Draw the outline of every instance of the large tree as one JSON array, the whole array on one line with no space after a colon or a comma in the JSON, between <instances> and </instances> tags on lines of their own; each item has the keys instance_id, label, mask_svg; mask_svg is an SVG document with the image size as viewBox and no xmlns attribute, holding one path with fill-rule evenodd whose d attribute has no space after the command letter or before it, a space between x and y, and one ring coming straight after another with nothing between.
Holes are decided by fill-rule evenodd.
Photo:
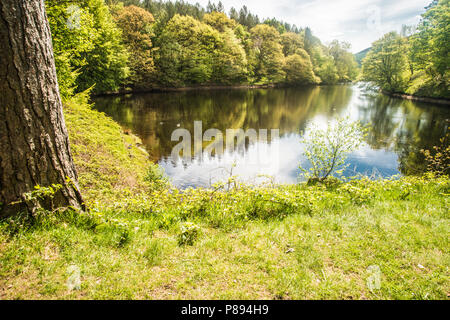
<instances>
[{"instance_id":1,"label":"large tree","mask_svg":"<svg viewBox=\"0 0 450 320\"><path fill-rule=\"evenodd\" d=\"M374 42L371 50L364 59L362 65L362 74L363 80L372 82L374 83L383 89L392 92L403 92L405 91L410 74L408 63L406 39L402 38L397 32L390 32L382 37L381 39Z\"/></svg>"},{"instance_id":2,"label":"large tree","mask_svg":"<svg viewBox=\"0 0 450 320\"><path fill-rule=\"evenodd\" d=\"M36 207L47 208L69 206L82 208L82 198L77 185L77 176L70 151L68 135L64 120L55 67L50 30L45 11L44 0L1 0L0 5L0 156L0 216L12 215L20 211L33 212ZM49 186L55 184L60 185L61 189L56 192L52 201L45 199L29 201L23 195L33 190L36 185Z\"/></svg>"},{"instance_id":3,"label":"large tree","mask_svg":"<svg viewBox=\"0 0 450 320\"><path fill-rule=\"evenodd\" d=\"M256 59L255 73L259 82L264 83L277 83L282 81L285 75L283 69L284 57L283 52L283 48L281 44L279 32L273 27L263 24L265 25L258 25L250 30L251 32L254 48L256 52Z\"/></svg>"},{"instance_id":4,"label":"large tree","mask_svg":"<svg viewBox=\"0 0 450 320\"><path fill-rule=\"evenodd\" d=\"M151 39L153 35L152 26L154 22L154 18L152 14L146 10L133 5L131 6L123 7L118 10L115 15L115 19L117 24L122 31L124 42L130 54L129 65L131 70L128 81L131 86L144 89L151 88L154 83L156 70L151 52L153 45Z\"/></svg>"}]
</instances>

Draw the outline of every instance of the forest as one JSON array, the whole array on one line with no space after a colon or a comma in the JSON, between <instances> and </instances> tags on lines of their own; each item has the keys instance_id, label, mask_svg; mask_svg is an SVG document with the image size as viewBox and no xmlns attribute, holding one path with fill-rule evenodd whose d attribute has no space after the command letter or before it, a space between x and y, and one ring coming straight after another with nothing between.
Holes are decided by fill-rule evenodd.
<instances>
[{"instance_id":1,"label":"forest","mask_svg":"<svg viewBox=\"0 0 450 320\"><path fill-rule=\"evenodd\" d=\"M160 87L207 86L222 85L286 85L331 84L356 80L358 73L357 65L348 43L337 41L324 45L308 28L302 29L274 19L261 20L244 7L238 11L233 8L228 15L224 13L223 4L211 5L206 9L180 1L173 2L153 1L120 1L84 0L64 1L46 0L47 12L52 33L55 57L61 93L64 97L89 89L95 94L113 92L124 89L142 90Z\"/></svg>"},{"instance_id":2,"label":"forest","mask_svg":"<svg viewBox=\"0 0 450 320\"><path fill-rule=\"evenodd\" d=\"M449 17L447 0L439 1L435 0L431 3L418 26L403 26L401 33L393 31L375 42L364 60L360 57L356 57L362 65L361 70L352 52L350 44L336 40L324 45L308 27L301 28L273 18L261 20L244 6L239 10L233 8L226 15L222 3L208 5L206 9L183 1L151 1L80 0L66 1L46 0L47 12L52 32L55 57L61 93L64 97L89 89L95 94L122 91L144 91L156 88L173 87L232 85L296 85L344 83L357 80L370 81L385 91L428 97L449 98Z\"/></svg>"},{"instance_id":3,"label":"forest","mask_svg":"<svg viewBox=\"0 0 450 320\"><path fill-rule=\"evenodd\" d=\"M449 68L450 62L450 21L449 0L434 0L426 9L418 26L403 26L401 33L390 32L374 43L371 49L362 63L362 79L373 82L381 88L389 92L395 92L427 97L450 98L450 72Z\"/></svg>"}]
</instances>

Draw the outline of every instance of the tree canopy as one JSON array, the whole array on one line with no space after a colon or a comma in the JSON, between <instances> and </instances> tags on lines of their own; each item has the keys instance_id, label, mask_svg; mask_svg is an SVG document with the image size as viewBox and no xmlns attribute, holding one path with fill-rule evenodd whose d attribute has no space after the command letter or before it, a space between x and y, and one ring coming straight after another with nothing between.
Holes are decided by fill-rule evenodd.
<instances>
[{"instance_id":1,"label":"tree canopy","mask_svg":"<svg viewBox=\"0 0 450 320\"><path fill-rule=\"evenodd\" d=\"M226 14L222 3L211 3L205 8L182 1L124 0L77 0L66 2L47 0L47 9L52 32L58 76L63 97L92 88L94 93L110 92L128 88L135 89L149 89L155 87L169 87L211 85L257 84L275 84L294 85L324 83L333 83L356 80L356 64L347 44L336 41L327 46L314 36L309 28L302 29L273 18L262 21L245 6L238 10L233 8Z\"/></svg>"},{"instance_id":2,"label":"tree canopy","mask_svg":"<svg viewBox=\"0 0 450 320\"><path fill-rule=\"evenodd\" d=\"M363 62L362 79L373 83L386 90L393 92L402 92L419 96L450 98L450 74L449 70L450 60L449 46L450 38L450 15L449 0L434 0L428 7L416 29L409 26L403 26L401 34L393 32L387 34L381 39L375 42Z\"/></svg>"}]
</instances>

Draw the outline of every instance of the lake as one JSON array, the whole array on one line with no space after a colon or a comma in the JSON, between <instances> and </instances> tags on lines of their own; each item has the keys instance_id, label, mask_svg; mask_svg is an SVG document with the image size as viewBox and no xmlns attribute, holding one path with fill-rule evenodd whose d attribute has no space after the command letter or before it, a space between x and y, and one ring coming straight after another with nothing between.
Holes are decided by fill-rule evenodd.
<instances>
[{"instance_id":1,"label":"lake","mask_svg":"<svg viewBox=\"0 0 450 320\"><path fill-rule=\"evenodd\" d=\"M370 132L360 149L350 154L347 161L351 164L343 174L347 176L361 174L373 177L388 177L400 174L414 174L424 170L424 162L420 150L439 144L439 139L445 135L448 129L450 114L450 107L387 97L368 88L363 84L350 85L318 86L295 88L204 90L138 94L94 98L96 109L105 113L122 125L124 129L130 130L141 138L153 161L159 164L177 187L207 187L217 182L226 180L230 175L237 175L241 180L251 183L258 183L268 179L264 176L274 176L277 183L297 183L301 172L299 164L307 168L308 164L303 154L303 146L300 141L301 134L311 122L325 127L327 121L346 116L370 125ZM180 142L171 140L172 133L178 129L187 129L194 138L194 121L202 121L202 133L211 128L219 129L225 138L227 129L255 129L259 134L261 129L279 129L278 135L268 133L268 139L244 140L243 148L225 149L224 153L198 153L187 161L173 156L172 149ZM201 146L205 148L209 143L204 141Z\"/></svg>"}]
</instances>

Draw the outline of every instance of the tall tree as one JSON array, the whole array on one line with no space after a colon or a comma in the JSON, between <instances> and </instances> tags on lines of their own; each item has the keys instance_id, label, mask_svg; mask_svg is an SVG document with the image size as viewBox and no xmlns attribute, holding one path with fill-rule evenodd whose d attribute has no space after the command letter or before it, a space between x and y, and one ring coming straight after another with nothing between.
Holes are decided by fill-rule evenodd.
<instances>
[{"instance_id":1,"label":"tall tree","mask_svg":"<svg viewBox=\"0 0 450 320\"><path fill-rule=\"evenodd\" d=\"M153 47L151 39L153 33L151 28L154 21L153 15L149 12L139 7L133 5L131 6L123 7L116 13L115 17L117 24L122 30L124 42L130 54L129 64L131 71L128 80L129 84L136 88L150 88L154 82L155 74L155 68L153 59L151 53Z\"/></svg>"},{"instance_id":2,"label":"tall tree","mask_svg":"<svg viewBox=\"0 0 450 320\"><path fill-rule=\"evenodd\" d=\"M0 5L0 94L0 216L13 215L22 209L31 212L37 207L50 208L54 206L72 206L78 208L82 207L82 198L77 185L77 175L70 151L68 136L64 120L54 61L50 30L45 11L44 0L1 0ZM26 201L24 194L33 190L36 185L49 186L56 183L62 186L51 202L46 199L39 201Z\"/></svg>"},{"instance_id":3,"label":"tall tree","mask_svg":"<svg viewBox=\"0 0 450 320\"><path fill-rule=\"evenodd\" d=\"M284 59L283 48L280 42L280 34L275 28L265 24L261 24L251 29L251 32L254 48L257 53L257 60L255 68L255 71L258 81L265 83L276 83L282 81L285 75L283 69Z\"/></svg>"},{"instance_id":4,"label":"tall tree","mask_svg":"<svg viewBox=\"0 0 450 320\"><path fill-rule=\"evenodd\" d=\"M404 92L410 75L410 71L408 63L406 40L400 36L397 32L391 32L383 36L380 40L374 42L371 50L363 61L362 70L362 74L363 80L372 82L374 83L383 89L392 92Z\"/></svg>"}]
</instances>

